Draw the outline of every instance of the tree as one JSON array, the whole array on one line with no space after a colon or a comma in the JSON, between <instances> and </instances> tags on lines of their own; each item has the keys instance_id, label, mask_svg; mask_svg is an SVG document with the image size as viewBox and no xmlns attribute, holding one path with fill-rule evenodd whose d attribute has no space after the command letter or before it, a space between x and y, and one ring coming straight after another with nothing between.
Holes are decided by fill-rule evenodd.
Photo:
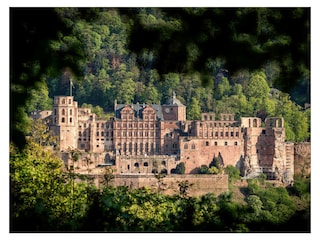
<instances>
[{"instance_id":1,"label":"tree","mask_svg":"<svg viewBox=\"0 0 320 240\"><path fill-rule=\"evenodd\" d=\"M135 84L132 78L126 78L128 79L124 79L120 84L118 90L117 88L117 93L116 98L118 102L123 103L128 103L126 104L132 103L134 99L135 89Z\"/></svg>"},{"instance_id":2,"label":"tree","mask_svg":"<svg viewBox=\"0 0 320 240\"><path fill-rule=\"evenodd\" d=\"M224 169L224 172L229 175L228 176L229 183L232 183L237 180L241 179L240 172L240 170L235 167L231 165L227 165Z\"/></svg>"},{"instance_id":3,"label":"tree","mask_svg":"<svg viewBox=\"0 0 320 240\"><path fill-rule=\"evenodd\" d=\"M114 169L113 169L110 167L106 167L104 170L103 178L102 183L107 187L109 187L109 185L113 180L115 178L114 173Z\"/></svg>"},{"instance_id":4,"label":"tree","mask_svg":"<svg viewBox=\"0 0 320 240\"><path fill-rule=\"evenodd\" d=\"M197 99L194 97L192 97L191 102L188 109L187 110L187 119L194 120L200 120L201 118L201 110L198 99Z\"/></svg>"},{"instance_id":5,"label":"tree","mask_svg":"<svg viewBox=\"0 0 320 240\"><path fill-rule=\"evenodd\" d=\"M32 120L32 123L30 129L29 137L28 139L32 142L36 143L37 145L45 147L48 146L56 146L58 141L57 142L57 137L52 135L52 133L49 128L47 124L45 123L40 119L35 119L37 120Z\"/></svg>"},{"instance_id":6,"label":"tree","mask_svg":"<svg viewBox=\"0 0 320 240\"><path fill-rule=\"evenodd\" d=\"M187 198L188 195L190 191L190 188L194 185L193 183L189 183L189 181L187 180L183 181L178 181L179 193L182 198Z\"/></svg>"},{"instance_id":7,"label":"tree","mask_svg":"<svg viewBox=\"0 0 320 240\"><path fill-rule=\"evenodd\" d=\"M175 173L180 174L185 174L185 166L184 162L179 162L181 163L177 164L176 168Z\"/></svg>"},{"instance_id":8,"label":"tree","mask_svg":"<svg viewBox=\"0 0 320 240\"><path fill-rule=\"evenodd\" d=\"M244 92L248 99L253 98L267 98L268 94L270 91L270 89L266 80L266 75L262 72L256 72L251 74L250 79L247 86L245 87Z\"/></svg>"}]
</instances>

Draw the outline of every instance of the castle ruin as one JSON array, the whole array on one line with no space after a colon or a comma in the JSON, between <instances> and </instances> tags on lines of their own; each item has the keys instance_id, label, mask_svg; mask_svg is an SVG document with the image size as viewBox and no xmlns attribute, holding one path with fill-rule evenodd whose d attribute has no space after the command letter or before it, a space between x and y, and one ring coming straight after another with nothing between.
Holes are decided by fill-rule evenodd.
<instances>
[{"instance_id":1,"label":"castle ruin","mask_svg":"<svg viewBox=\"0 0 320 240\"><path fill-rule=\"evenodd\" d=\"M185 174L193 174L202 165L209 165L218 155L224 166L231 165L238 168L244 178L251 178L264 173L269 180L277 180L287 183L293 182L294 168L294 144L285 141L284 118L267 118L264 123L258 117L242 117L240 121L236 121L233 114L221 114L218 119L214 113L202 113L202 120L186 120L186 107L173 95L166 104L119 104L115 100L114 109L114 117L108 120L101 120L88 108L80 108L72 96L55 96L52 112L46 110L47 114L39 114L33 115L42 118L46 118L54 135L58 136L59 142L59 149L62 153L72 149L76 149L90 155L95 154L94 164L90 168L95 168L99 165L109 165L117 169L118 174L142 174L160 173L173 174L178 164L183 162L185 166ZM67 156L64 161L69 161ZM79 168L84 168L80 163Z\"/></svg>"}]
</instances>

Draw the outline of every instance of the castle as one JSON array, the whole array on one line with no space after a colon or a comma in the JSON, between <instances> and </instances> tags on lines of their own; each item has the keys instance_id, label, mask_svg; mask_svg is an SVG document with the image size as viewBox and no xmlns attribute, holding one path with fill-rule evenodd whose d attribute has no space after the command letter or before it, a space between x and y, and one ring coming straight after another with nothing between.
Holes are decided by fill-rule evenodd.
<instances>
[{"instance_id":1,"label":"castle","mask_svg":"<svg viewBox=\"0 0 320 240\"><path fill-rule=\"evenodd\" d=\"M174 174L179 163L183 162L185 166L185 174L196 173L201 165L208 165L217 157L223 166L232 165L240 169L242 176L248 178L255 177L262 173L266 174L268 180L278 180L288 183L293 182L294 166L294 143L285 142L284 118L268 118L263 122L258 117L242 117L240 121L236 121L233 114L221 114L218 120L214 113L201 113L201 120L186 120L186 107L176 97L174 92L168 102L162 105L158 104L119 104L115 100L114 107L114 117L109 120L101 120L88 108L80 108L72 96L55 96L52 111L45 111L35 114L34 118L46 118L53 134L58 136L59 142L59 151L64 152L73 149L102 155L99 165L110 165L115 167L120 174L143 174L160 173Z\"/></svg>"}]
</instances>

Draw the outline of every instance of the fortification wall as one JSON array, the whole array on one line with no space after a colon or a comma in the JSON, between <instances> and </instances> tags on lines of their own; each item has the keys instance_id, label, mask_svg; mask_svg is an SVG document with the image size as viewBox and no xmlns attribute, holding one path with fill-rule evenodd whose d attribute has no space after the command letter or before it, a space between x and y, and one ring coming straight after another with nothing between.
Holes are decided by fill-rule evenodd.
<instances>
[{"instance_id":1,"label":"fortification wall","mask_svg":"<svg viewBox=\"0 0 320 240\"><path fill-rule=\"evenodd\" d=\"M179 182L188 181L188 183L193 185L189 188L189 192L188 196L200 196L209 193L213 193L217 195L217 196L224 192L228 192L228 176L223 174L215 175L187 175L189 174L181 175L167 175L162 179L163 185L159 186L159 182L153 174L147 175L115 175L115 178L111 181L110 185L117 186L127 186L131 189L136 189L146 187L156 191L160 188L162 193L170 195L179 194ZM98 188L103 186L102 179L102 175L94 175L95 179L94 182Z\"/></svg>"}]
</instances>

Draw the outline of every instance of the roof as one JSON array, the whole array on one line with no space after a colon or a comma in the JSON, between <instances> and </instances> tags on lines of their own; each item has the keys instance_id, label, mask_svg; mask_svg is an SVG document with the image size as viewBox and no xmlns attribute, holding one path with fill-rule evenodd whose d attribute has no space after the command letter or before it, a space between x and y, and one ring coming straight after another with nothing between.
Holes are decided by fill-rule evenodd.
<instances>
[{"instance_id":1,"label":"roof","mask_svg":"<svg viewBox=\"0 0 320 240\"><path fill-rule=\"evenodd\" d=\"M129 106L134 110L134 114L135 118L139 118L142 119L142 111L148 106L152 107L156 112L157 120L164 120L162 112L162 106L158 104L141 104L138 103L134 104L116 104L115 107L115 117L119 119L120 119L121 115L120 114L121 111L124 107Z\"/></svg>"}]
</instances>

